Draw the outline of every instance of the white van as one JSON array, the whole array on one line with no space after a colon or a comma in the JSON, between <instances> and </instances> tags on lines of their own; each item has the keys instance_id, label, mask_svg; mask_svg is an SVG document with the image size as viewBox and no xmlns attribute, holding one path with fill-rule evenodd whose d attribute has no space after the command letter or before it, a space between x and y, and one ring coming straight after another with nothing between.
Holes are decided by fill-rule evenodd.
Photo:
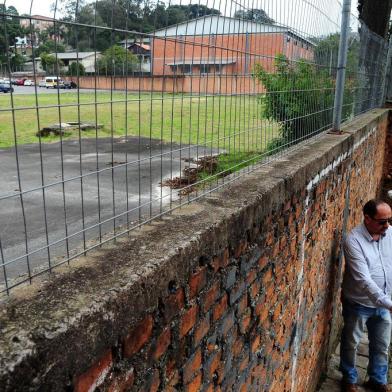
<instances>
[{"instance_id":1,"label":"white van","mask_svg":"<svg viewBox=\"0 0 392 392\"><path fill-rule=\"evenodd\" d=\"M45 78L45 87L48 88L60 88L62 87L64 83L59 77L55 76L48 76L46 77Z\"/></svg>"}]
</instances>

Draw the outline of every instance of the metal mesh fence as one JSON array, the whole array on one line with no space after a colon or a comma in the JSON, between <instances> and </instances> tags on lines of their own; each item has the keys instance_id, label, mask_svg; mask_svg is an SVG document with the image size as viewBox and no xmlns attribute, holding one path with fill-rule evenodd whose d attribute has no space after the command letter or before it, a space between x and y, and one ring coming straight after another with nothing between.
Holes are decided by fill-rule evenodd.
<instances>
[{"instance_id":1,"label":"metal mesh fence","mask_svg":"<svg viewBox=\"0 0 392 392\"><path fill-rule=\"evenodd\" d=\"M5 3L0 7L0 88L8 92L0 96L0 285L3 293L103 244L233 181L244 174L286 152L288 148L330 128L332 123L340 32L341 5L338 1L306 0L218 0L199 2L172 1L154 3L129 0L56 1L46 16L42 15L32 0L26 12ZM350 32L346 81L343 104L343 118L347 119L383 103L388 43L368 30L353 15Z\"/></svg>"}]
</instances>

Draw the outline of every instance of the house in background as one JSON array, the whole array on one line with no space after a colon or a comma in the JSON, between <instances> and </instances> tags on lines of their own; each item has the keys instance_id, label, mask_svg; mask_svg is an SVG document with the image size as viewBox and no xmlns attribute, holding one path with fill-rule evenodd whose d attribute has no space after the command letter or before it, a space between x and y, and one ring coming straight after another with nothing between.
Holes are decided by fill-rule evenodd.
<instances>
[{"instance_id":1,"label":"house in background","mask_svg":"<svg viewBox=\"0 0 392 392\"><path fill-rule=\"evenodd\" d=\"M100 52L66 52L64 53L57 53L57 58L62 61L63 65L62 69L66 72L68 71L69 67L72 63L78 62L83 65L86 73L89 74L94 74L96 69L96 62L101 56Z\"/></svg>"},{"instance_id":2,"label":"house in background","mask_svg":"<svg viewBox=\"0 0 392 392\"><path fill-rule=\"evenodd\" d=\"M33 27L35 31L36 30L40 32L47 30L53 27L54 21L54 19L52 18L40 15L31 15L31 17L29 16L20 19L20 23L21 27L28 28Z\"/></svg>"},{"instance_id":3,"label":"house in background","mask_svg":"<svg viewBox=\"0 0 392 392\"><path fill-rule=\"evenodd\" d=\"M31 56L33 51L33 46L30 37L26 36L22 37L15 37L15 42L13 46L15 50L15 54L16 53L23 56Z\"/></svg>"},{"instance_id":4,"label":"house in background","mask_svg":"<svg viewBox=\"0 0 392 392\"><path fill-rule=\"evenodd\" d=\"M95 74L95 66L96 62L102 55L98 52L66 52L64 53L57 53L57 55L54 53L50 54L55 57L62 62L63 66L61 67L61 71L65 73L69 70L69 66L73 63L79 62L84 66L86 74ZM42 72L41 58L36 56L35 61L35 69Z\"/></svg>"},{"instance_id":5,"label":"house in background","mask_svg":"<svg viewBox=\"0 0 392 392\"><path fill-rule=\"evenodd\" d=\"M149 38L141 40L124 40L119 43L119 45L126 49L136 56L139 60L140 68L139 72L146 74L151 74L151 49L150 42Z\"/></svg>"},{"instance_id":6,"label":"house in background","mask_svg":"<svg viewBox=\"0 0 392 392\"><path fill-rule=\"evenodd\" d=\"M161 75L201 75L206 74L251 75L255 63L261 63L265 69L272 71L274 58L278 53L283 53L290 59L297 60L298 58L313 59L313 52L314 44L286 27L270 24L259 23L246 20L216 15L208 15L159 30L154 32L151 41L152 74L156 76Z\"/></svg>"},{"instance_id":7,"label":"house in background","mask_svg":"<svg viewBox=\"0 0 392 392\"><path fill-rule=\"evenodd\" d=\"M39 45L43 42L40 41L40 33L47 31L47 37L52 40L56 40L58 42L63 42L63 40L60 32L55 34L55 22L53 18L48 17L40 15L32 15L31 17L27 15L20 18L20 26L28 29L29 33L27 39L33 43L34 47ZM58 23L56 25L56 31L66 28Z\"/></svg>"}]
</instances>

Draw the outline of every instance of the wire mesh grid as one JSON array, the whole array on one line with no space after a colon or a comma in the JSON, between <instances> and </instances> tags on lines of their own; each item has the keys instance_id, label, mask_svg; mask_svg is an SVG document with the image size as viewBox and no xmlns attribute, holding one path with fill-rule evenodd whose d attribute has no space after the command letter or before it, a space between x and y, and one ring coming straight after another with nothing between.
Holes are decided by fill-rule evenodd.
<instances>
[{"instance_id":1,"label":"wire mesh grid","mask_svg":"<svg viewBox=\"0 0 392 392\"><path fill-rule=\"evenodd\" d=\"M129 0L55 1L48 18L34 11L36 4L31 0L27 14L21 14L9 3L0 4L0 70L4 89L11 87L11 92L0 97L0 269L1 292L8 293L14 287L75 258L144 224L226 185L244 174L286 152L288 148L331 127L334 102L337 54L339 47L341 5L338 1L306 0L235 0L147 2ZM370 32L354 18L350 38L343 112L344 120L381 104L386 70L387 42Z\"/></svg>"}]
</instances>

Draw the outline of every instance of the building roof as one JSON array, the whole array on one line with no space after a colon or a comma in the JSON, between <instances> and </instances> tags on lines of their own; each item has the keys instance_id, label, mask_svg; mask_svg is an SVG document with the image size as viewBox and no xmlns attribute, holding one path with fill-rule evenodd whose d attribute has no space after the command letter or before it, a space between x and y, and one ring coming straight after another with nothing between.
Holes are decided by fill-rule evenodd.
<instances>
[{"instance_id":1,"label":"building roof","mask_svg":"<svg viewBox=\"0 0 392 392\"><path fill-rule=\"evenodd\" d=\"M94 54L96 53L97 57L98 57L102 56L100 52L65 52L65 53L55 53L51 53L51 55L57 57L57 59L62 60L82 60L88 57L96 55ZM35 57L36 62L42 59L39 57Z\"/></svg>"},{"instance_id":2,"label":"building roof","mask_svg":"<svg viewBox=\"0 0 392 392\"><path fill-rule=\"evenodd\" d=\"M235 18L219 15L208 15L199 18L193 19L160 29L157 30L151 33L152 37L168 37L193 36L202 35L206 36L211 35L238 34L274 33L288 33L308 43L313 46L314 43L288 27L275 24L268 24L242 19Z\"/></svg>"},{"instance_id":3,"label":"building roof","mask_svg":"<svg viewBox=\"0 0 392 392\"><path fill-rule=\"evenodd\" d=\"M141 40L144 43L149 43L150 41L150 37L146 36L148 37L136 38L138 39L133 38L125 39L119 42L119 44L125 44L140 43Z\"/></svg>"}]
</instances>

